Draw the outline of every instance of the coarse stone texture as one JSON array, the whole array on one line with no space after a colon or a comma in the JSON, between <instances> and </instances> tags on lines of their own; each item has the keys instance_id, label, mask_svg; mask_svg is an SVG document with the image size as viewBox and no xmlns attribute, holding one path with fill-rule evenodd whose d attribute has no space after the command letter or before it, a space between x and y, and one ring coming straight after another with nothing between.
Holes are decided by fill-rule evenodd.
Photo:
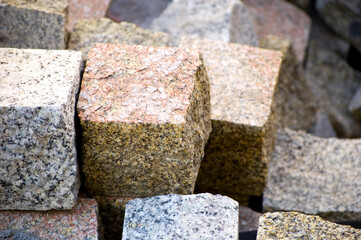
<instances>
[{"instance_id":1,"label":"coarse stone texture","mask_svg":"<svg viewBox=\"0 0 361 240\"><path fill-rule=\"evenodd\" d=\"M134 23L138 26L148 28L154 19L157 18L172 1L173 0L154 0L150 1L138 0L112 0L109 9L107 13L107 17L117 22L125 21Z\"/></svg>"},{"instance_id":2,"label":"coarse stone texture","mask_svg":"<svg viewBox=\"0 0 361 240\"><path fill-rule=\"evenodd\" d=\"M82 56L80 52L61 50L42 50L1 48L0 53L0 153L0 209L7 210L15 209L24 210L71 209L76 202L80 181L78 175L74 120L76 95L79 89L80 73L82 66Z\"/></svg>"},{"instance_id":3,"label":"coarse stone texture","mask_svg":"<svg viewBox=\"0 0 361 240\"><path fill-rule=\"evenodd\" d=\"M316 7L320 15L327 25L330 28L345 39L357 47L361 47L361 13L360 8L354 8L352 1L346 0L316 0Z\"/></svg>"},{"instance_id":4,"label":"coarse stone texture","mask_svg":"<svg viewBox=\"0 0 361 240\"><path fill-rule=\"evenodd\" d=\"M343 140L332 138L325 139L313 136L301 131L294 131L289 129L279 130L275 150L272 159L269 165L269 173L266 187L264 192L263 205L264 211L297 211L309 214L316 214L326 219L334 221L343 221L360 219L361 215L361 203L360 199L361 193L361 181L360 177L361 171L361 140Z\"/></svg>"},{"instance_id":5,"label":"coarse stone texture","mask_svg":"<svg viewBox=\"0 0 361 240\"><path fill-rule=\"evenodd\" d=\"M256 212L247 207L244 207L240 206L239 209L239 232L241 232L257 230L258 228L259 219L262 214L258 212Z\"/></svg>"},{"instance_id":6,"label":"coarse stone texture","mask_svg":"<svg viewBox=\"0 0 361 240\"><path fill-rule=\"evenodd\" d=\"M216 239L238 239L238 203L232 199L225 196L206 194L188 195L176 195L172 194L141 199L137 198L128 202L126 206L123 235L123 240L134 239Z\"/></svg>"},{"instance_id":7,"label":"coarse stone texture","mask_svg":"<svg viewBox=\"0 0 361 240\"><path fill-rule=\"evenodd\" d=\"M201 39L195 36L183 36L180 47L198 47L203 55L211 87L211 109L212 131L206 149L206 153L201 166L197 180L197 191L217 193L229 196L236 200L243 195L261 195L264 187L267 173L267 164L271 156L273 148L275 118L272 104L273 94L277 83L278 73L281 63L281 53L276 51L260 49L244 45Z\"/></svg>"},{"instance_id":8,"label":"coarse stone texture","mask_svg":"<svg viewBox=\"0 0 361 240\"><path fill-rule=\"evenodd\" d=\"M68 17L67 29L70 33L72 30L74 25L78 20L83 19L100 18L105 17L108 7L111 1L112 0L69 0Z\"/></svg>"},{"instance_id":9,"label":"coarse stone texture","mask_svg":"<svg viewBox=\"0 0 361 240\"><path fill-rule=\"evenodd\" d=\"M193 192L196 178L201 160L204 154L204 148L211 130L209 82L205 68L197 50L189 50L177 48L157 47L150 47L131 45L98 44L89 52L86 69L84 73L78 105L78 109L83 135L83 169L85 176L86 186L90 194L103 196L134 197L141 197L172 193L189 194Z\"/></svg>"},{"instance_id":10,"label":"coarse stone texture","mask_svg":"<svg viewBox=\"0 0 361 240\"><path fill-rule=\"evenodd\" d=\"M125 198L109 197L97 196L96 199L99 206L99 211L102 223L104 227L104 239L121 239L123 228L124 219L126 203L133 198Z\"/></svg>"},{"instance_id":11,"label":"coarse stone texture","mask_svg":"<svg viewBox=\"0 0 361 240\"><path fill-rule=\"evenodd\" d=\"M160 16L153 21L150 27L151 29L170 33L170 46L177 46L182 35L196 35L200 37L215 40L220 40L228 42L233 42L245 44L253 46L258 46L258 41L254 31L251 19L242 2L238 0L210 0L206 1L202 0L174 0L164 11Z\"/></svg>"},{"instance_id":12,"label":"coarse stone texture","mask_svg":"<svg viewBox=\"0 0 361 240\"><path fill-rule=\"evenodd\" d=\"M29 232L27 232L23 230L0 230L0 239L5 240L40 240L37 235L37 234Z\"/></svg>"},{"instance_id":13,"label":"coarse stone texture","mask_svg":"<svg viewBox=\"0 0 361 240\"><path fill-rule=\"evenodd\" d=\"M267 1L261 0L242 0L253 21L255 31L259 38L263 38L269 35L275 35L281 38L290 40L291 41L296 54L297 59L302 63L303 62L311 28L311 21L308 15L298 8L283 0L271 0Z\"/></svg>"},{"instance_id":14,"label":"coarse stone texture","mask_svg":"<svg viewBox=\"0 0 361 240\"><path fill-rule=\"evenodd\" d=\"M337 135L329 119L328 115L326 111L322 109L319 109L316 113L316 120L315 124L311 127L310 133L315 136L325 138L335 138L338 136Z\"/></svg>"},{"instance_id":15,"label":"coarse stone texture","mask_svg":"<svg viewBox=\"0 0 361 240\"><path fill-rule=\"evenodd\" d=\"M357 120L361 121L361 85L360 85L357 90L352 99L348 107L348 109L353 115Z\"/></svg>"},{"instance_id":16,"label":"coarse stone texture","mask_svg":"<svg viewBox=\"0 0 361 240\"><path fill-rule=\"evenodd\" d=\"M339 137L361 137L361 125L356 121L348 110L348 106L353 96L361 82L361 80L357 73L337 54L322 47L315 42L311 42L309 49L308 58L306 69L307 80L310 86L312 91L316 97L319 107L325 109L334 129Z\"/></svg>"},{"instance_id":17,"label":"coarse stone texture","mask_svg":"<svg viewBox=\"0 0 361 240\"><path fill-rule=\"evenodd\" d=\"M23 0L0 0L0 47L26 48L47 49L66 49L67 34L65 28L67 15L68 0L60 0L56 1L48 0L39 0L35 1Z\"/></svg>"},{"instance_id":18,"label":"coarse stone texture","mask_svg":"<svg viewBox=\"0 0 361 240\"><path fill-rule=\"evenodd\" d=\"M273 97L278 78L282 54L277 51L260 49L244 45L201 39L195 36L184 36L181 41L180 47L198 47L203 55L211 87L211 107L212 132L207 144L205 157L202 162L197 181L197 192L205 192L218 193L229 196L237 200L241 195L261 195L264 187L267 173L267 164L271 156L273 149L275 118L274 114Z\"/></svg>"},{"instance_id":19,"label":"coarse stone texture","mask_svg":"<svg viewBox=\"0 0 361 240\"><path fill-rule=\"evenodd\" d=\"M69 211L54 211L56 210L48 211L0 211L0 229L19 230L27 232L30 236L33 235L37 239L77 239L81 240L86 239L100 239L101 235L101 231L99 231L100 224L98 221L98 207L95 200L91 199L80 198L74 208Z\"/></svg>"},{"instance_id":20,"label":"coarse stone texture","mask_svg":"<svg viewBox=\"0 0 361 240\"><path fill-rule=\"evenodd\" d=\"M134 45L157 46L167 46L169 41L169 36L165 33L159 32L155 32L137 27L136 25L127 22L117 23L105 18L99 19L84 19L77 22L70 37L68 48L75 50L81 50L86 56L90 49L94 46L95 43L102 43L127 44Z\"/></svg>"},{"instance_id":21,"label":"coarse stone texture","mask_svg":"<svg viewBox=\"0 0 361 240\"><path fill-rule=\"evenodd\" d=\"M338 240L347 239L361 239L361 230L353 228L349 226L345 226L327 221L318 216L312 216L294 212L276 212L274 213L265 213L262 217L261 215L257 236L257 240L286 239L340 239Z\"/></svg>"},{"instance_id":22,"label":"coarse stone texture","mask_svg":"<svg viewBox=\"0 0 361 240\"><path fill-rule=\"evenodd\" d=\"M307 83L305 73L301 64L297 59L290 40L280 38L272 34L260 39L260 47L275 50L282 52L282 63L279 75L278 82L274 95L274 99L276 107L275 110L278 117L277 123L277 129L287 127L298 130L309 130L316 120L315 115L317 107L315 97Z\"/></svg>"}]
</instances>

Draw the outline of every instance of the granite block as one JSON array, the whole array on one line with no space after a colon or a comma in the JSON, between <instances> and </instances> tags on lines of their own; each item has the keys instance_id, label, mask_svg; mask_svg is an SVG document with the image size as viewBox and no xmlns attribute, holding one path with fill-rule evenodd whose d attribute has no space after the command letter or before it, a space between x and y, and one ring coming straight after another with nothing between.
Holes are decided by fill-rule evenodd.
<instances>
[{"instance_id":1,"label":"granite block","mask_svg":"<svg viewBox=\"0 0 361 240\"><path fill-rule=\"evenodd\" d=\"M349 112L351 112L354 117L359 121L361 121L361 84L352 98L352 99L348 107Z\"/></svg>"},{"instance_id":2,"label":"granite block","mask_svg":"<svg viewBox=\"0 0 361 240\"><path fill-rule=\"evenodd\" d=\"M148 28L154 19L157 18L172 1L173 0L154 0L150 1L138 0L112 0L109 9L107 13L107 17L117 22L125 21L133 23L139 26L144 28Z\"/></svg>"},{"instance_id":3,"label":"granite block","mask_svg":"<svg viewBox=\"0 0 361 240\"><path fill-rule=\"evenodd\" d=\"M238 203L228 197L206 193L207 194L187 195L176 195L172 194L141 199L135 199L128 202L126 206L123 235L123 240L132 239L208 239L238 239Z\"/></svg>"},{"instance_id":4,"label":"granite block","mask_svg":"<svg viewBox=\"0 0 361 240\"><path fill-rule=\"evenodd\" d=\"M98 207L96 201L92 199L87 199L81 198L72 210L68 211L58 211L54 210L48 211L0 211L0 229L7 229L14 234L22 234L19 236L25 236L27 240L50 239L77 239L81 240L86 239L101 239L101 232L99 231L100 223L98 220Z\"/></svg>"},{"instance_id":5,"label":"granite block","mask_svg":"<svg viewBox=\"0 0 361 240\"><path fill-rule=\"evenodd\" d=\"M233 42L245 44L253 46L258 46L258 41L254 31L250 17L242 2L238 0L210 0L206 1L202 0L173 0L171 4L167 7L161 15L152 22L150 28L154 30L166 32L170 34L170 46L178 46L181 36L190 34L214 40L220 40L228 42Z\"/></svg>"},{"instance_id":6,"label":"granite block","mask_svg":"<svg viewBox=\"0 0 361 240\"><path fill-rule=\"evenodd\" d=\"M60 0L56 1L48 0L39 0L35 1L23 0L0 0L0 47L26 48L45 49L66 49L67 33L65 28L67 19L67 14L68 0Z\"/></svg>"},{"instance_id":7,"label":"granite block","mask_svg":"<svg viewBox=\"0 0 361 240\"><path fill-rule=\"evenodd\" d=\"M104 239L121 239L122 235L124 219L125 212L125 208L128 201L132 200L134 198L127 198L109 197L97 196L96 199L99 206L99 212L104 229Z\"/></svg>"},{"instance_id":8,"label":"granite block","mask_svg":"<svg viewBox=\"0 0 361 240\"><path fill-rule=\"evenodd\" d=\"M262 214L258 212L254 211L247 207L244 207L240 206L239 209L239 232L252 231L256 230L258 229L259 219Z\"/></svg>"},{"instance_id":9,"label":"granite block","mask_svg":"<svg viewBox=\"0 0 361 240\"><path fill-rule=\"evenodd\" d=\"M260 219L259 227L257 236L257 240L284 239L355 239L361 239L361 230L346 226L341 225L324 220L318 216L312 216L294 212L283 212L285 213L276 212L274 213L265 213Z\"/></svg>"},{"instance_id":10,"label":"granite block","mask_svg":"<svg viewBox=\"0 0 361 240\"><path fill-rule=\"evenodd\" d=\"M68 48L70 49L82 51L86 56L88 52L96 43L102 43L125 44L134 45L157 46L167 46L169 41L169 37L166 33L158 32L153 32L149 30L140 28L133 24L125 22L117 23L105 18L99 19L87 19L79 20L75 25L72 33L70 37Z\"/></svg>"},{"instance_id":11,"label":"granite block","mask_svg":"<svg viewBox=\"0 0 361 240\"><path fill-rule=\"evenodd\" d=\"M318 137L327 138L335 138L338 136L337 135L333 127L326 111L321 109L319 109L316 113L316 120L315 124L311 127L310 132L313 135Z\"/></svg>"},{"instance_id":12,"label":"granite block","mask_svg":"<svg viewBox=\"0 0 361 240\"><path fill-rule=\"evenodd\" d=\"M361 216L361 181L360 177L361 171L361 140L344 140L332 138L327 139L316 137L301 131L294 131L289 129L279 130L275 150L269 165L269 173L266 187L264 192L263 205L264 211L297 211L309 214L316 214L326 219L333 221L338 221L359 220Z\"/></svg>"},{"instance_id":13,"label":"granite block","mask_svg":"<svg viewBox=\"0 0 361 240\"><path fill-rule=\"evenodd\" d=\"M273 149L275 118L273 102L273 97L277 82L281 61L281 53L277 51L260 49L244 45L201 39L195 36L184 36L181 41L180 47L198 47L203 55L211 87L211 108L212 131L206 147L206 153L202 163L196 183L198 192L204 192L219 193L236 199L243 195L261 195L264 187L267 173L267 165Z\"/></svg>"},{"instance_id":14,"label":"granite block","mask_svg":"<svg viewBox=\"0 0 361 240\"><path fill-rule=\"evenodd\" d=\"M256 34L259 38L263 38L269 35L275 35L281 38L290 40L295 50L296 56L301 64L304 60L305 52L307 47L311 26L311 21L308 15L298 8L289 3L284 0L271 0L267 1L261 0L243 0L244 5L251 16Z\"/></svg>"},{"instance_id":15,"label":"granite block","mask_svg":"<svg viewBox=\"0 0 361 240\"><path fill-rule=\"evenodd\" d=\"M277 123L277 129L287 127L299 130L309 130L316 121L315 115L317 107L316 99L307 82L305 73L302 66L296 57L291 40L283 39L273 35L269 35L260 39L260 47L275 50L282 52L282 63L279 75L279 80L274 95L274 99L276 107L275 110L278 117Z\"/></svg>"},{"instance_id":16,"label":"granite block","mask_svg":"<svg viewBox=\"0 0 361 240\"><path fill-rule=\"evenodd\" d=\"M0 239L5 240L40 240L37 235L36 233L28 232L27 232L23 230L0 230Z\"/></svg>"},{"instance_id":17,"label":"granite block","mask_svg":"<svg viewBox=\"0 0 361 240\"><path fill-rule=\"evenodd\" d=\"M172 193L189 194L193 192L196 178L201 160L204 154L204 148L211 130L209 84L205 68L197 50L191 50L176 48L139 46L133 45L97 44L88 54L87 65L84 73L78 105L78 109L83 135L83 168L86 186L90 194L103 196L132 197L141 197Z\"/></svg>"},{"instance_id":18,"label":"granite block","mask_svg":"<svg viewBox=\"0 0 361 240\"><path fill-rule=\"evenodd\" d=\"M105 17L111 0L69 0L68 16L67 31L72 32L73 27L76 22L81 19L85 19L100 18Z\"/></svg>"},{"instance_id":19,"label":"granite block","mask_svg":"<svg viewBox=\"0 0 361 240\"><path fill-rule=\"evenodd\" d=\"M361 82L360 78L355 70L350 67L345 60L335 53L318 45L316 42L312 41L309 48L306 70L307 81L311 88L311 90L314 94L319 107L325 109L336 132L338 137L361 137L361 125L356 121L348 110L348 106Z\"/></svg>"},{"instance_id":20,"label":"granite block","mask_svg":"<svg viewBox=\"0 0 361 240\"><path fill-rule=\"evenodd\" d=\"M76 202L80 182L78 176L77 157L74 122L76 94L78 93L82 63L82 56L80 52L61 50L42 50L1 48L0 53L0 135L0 209L34 210L67 209L72 208Z\"/></svg>"}]
</instances>

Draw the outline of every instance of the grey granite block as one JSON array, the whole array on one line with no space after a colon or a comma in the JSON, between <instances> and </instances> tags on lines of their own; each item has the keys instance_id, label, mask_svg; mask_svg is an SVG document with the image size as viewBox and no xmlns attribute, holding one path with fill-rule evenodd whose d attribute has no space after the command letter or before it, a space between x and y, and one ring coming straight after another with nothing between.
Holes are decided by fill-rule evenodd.
<instances>
[{"instance_id":1,"label":"grey granite block","mask_svg":"<svg viewBox=\"0 0 361 240\"><path fill-rule=\"evenodd\" d=\"M79 88L81 67L83 62L81 52L58 50L27 50L3 48L0 51L0 132L1 136L0 143L0 209L46 210L53 209L69 209L73 207L77 198L79 184L76 154L74 120L76 95Z\"/></svg>"},{"instance_id":2,"label":"grey granite block","mask_svg":"<svg viewBox=\"0 0 361 240\"><path fill-rule=\"evenodd\" d=\"M244 195L261 195L264 187L267 173L267 164L272 154L275 135L274 129L275 120L273 95L277 84L281 61L281 52L252 47L245 45L202 39L195 36L184 36L181 41L180 47L194 47L199 48L204 57L205 65L209 77L211 89L211 109L212 131L206 147L206 153L200 168L196 186L197 192L205 192L218 193L229 196L237 200Z\"/></svg>"},{"instance_id":3,"label":"grey granite block","mask_svg":"<svg viewBox=\"0 0 361 240\"><path fill-rule=\"evenodd\" d=\"M361 85L357 90L353 97L348 107L348 109L353 115L357 120L361 121Z\"/></svg>"},{"instance_id":4,"label":"grey granite block","mask_svg":"<svg viewBox=\"0 0 361 240\"><path fill-rule=\"evenodd\" d=\"M359 220L361 217L361 203L360 199L361 193L361 140L344 140L332 138L327 139L316 137L301 131L294 131L289 129L279 130L274 153L271 161L269 165L269 172L267 184L264 192L263 205L264 211L299 211L308 214L316 214L326 219L334 221Z\"/></svg>"},{"instance_id":5,"label":"grey granite block","mask_svg":"<svg viewBox=\"0 0 361 240\"><path fill-rule=\"evenodd\" d=\"M134 24L125 22L117 23L105 18L99 19L87 19L79 20L75 25L69 41L68 49L81 50L86 56L90 49L94 46L95 43L105 43L138 45L153 46L168 46L169 38L168 34L160 32L155 32L138 27Z\"/></svg>"},{"instance_id":6,"label":"grey granite block","mask_svg":"<svg viewBox=\"0 0 361 240\"><path fill-rule=\"evenodd\" d=\"M140 199L135 199L128 202L126 206L123 235L122 240L135 239L205 239L212 239L216 240L221 239L238 239L238 203L230 198L219 195L213 195L206 193L207 194L187 195L166 195Z\"/></svg>"},{"instance_id":7,"label":"grey granite block","mask_svg":"<svg viewBox=\"0 0 361 240\"><path fill-rule=\"evenodd\" d=\"M325 110L321 109L319 109L316 113L316 120L315 124L311 127L310 132L313 135L318 137L327 138L335 138L338 136L337 135L331 123L327 113Z\"/></svg>"},{"instance_id":8,"label":"grey granite block","mask_svg":"<svg viewBox=\"0 0 361 240\"><path fill-rule=\"evenodd\" d=\"M346 239L361 239L361 230L346 226L340 225L324 220L318 216L312 216L294 212L283 212L285 213L276 212L274 213L267 213L261 216L257 236L257 240L298 239L337 239L341 240Z\"/></svg>"},{"instance_id":9,"label":"grey granite block","mask_svg":"<svg viewBox=\"0 0 361 240\"><path fill-rule=\"evenodd\" d=\"M154 30L166 32L170 34L170 46L177 46L182 35L187 34L197 35L197 36L214 40L220 40L228 42L233 42L245 44L253 46L258 46L258 41L255 32L254 33L252 22L248 13L242 2L237 0L210 0L206 1L202 0L173 0L171 4L167 7L161 15L152 22L150 28Z\"/></svg>"},{"instance_id":10,"label":"grey granite block","mask_svg":"<svg viewBox=\"0 0 361 240\"><path fill-rule=\"evenodd\" d=\"M39 0L35 1L23 0L0 0L0 47L28 48L43 49L66 49L67 35L66 29L68 0L59 0L55 1L49 0Z\"/></svg>"}]
</instances>

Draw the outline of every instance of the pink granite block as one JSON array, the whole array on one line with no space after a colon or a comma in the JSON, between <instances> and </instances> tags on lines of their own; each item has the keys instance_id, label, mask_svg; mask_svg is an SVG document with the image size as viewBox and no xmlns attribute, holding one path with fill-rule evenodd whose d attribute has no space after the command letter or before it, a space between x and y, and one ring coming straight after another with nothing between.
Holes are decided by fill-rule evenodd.
<instances>
[{"instance_id":1,"label":"pink granite block","mask_svg":"<svg viewBox=\"0 0 361 240\"><path fill-rule=\"evenodd\" d=\"M0 211L0 229L11 230L21 230L30 233L32 237L33 235L40 239L99 239L99 234L98 230L99 226L98 217L98 207L96 201L93 199L87 199L83 198L78 200L78 203L75 208L69 211L54 211L56 210L48 211Z\"/></svg>"},{"instance_id":2,"label":"pink granite block","mask_svg":"<svg viewBox=\"0 0 361 240\"><path fill-rule=\"evenodd\" d=\"M291 40L295 50L297 58L300 62L303 62L311 28L311 21L308 15L306 15L303 11L291 4L283 0L271 0L267 1L261 0L243 0L243 2L251 16L253 20L255 31L259 38L265 37L268 35L276 35L279 37Z\"/></svg>"}]
</instances>

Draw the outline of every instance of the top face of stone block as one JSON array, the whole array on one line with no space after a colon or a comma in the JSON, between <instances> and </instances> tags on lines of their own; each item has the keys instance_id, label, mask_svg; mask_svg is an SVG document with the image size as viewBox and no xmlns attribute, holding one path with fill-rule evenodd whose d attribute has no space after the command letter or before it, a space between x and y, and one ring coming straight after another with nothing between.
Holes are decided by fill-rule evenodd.
<instances>
[{"instance_id":1,"label":"top face of stone block","mask_svg":"<svg viewBox=\"0 0 361 240\"><path fill-rule=\"evenodd\" d=\"M318 216L312 216L294 212L277 212L273 213L267 213L261 216L257 235L257 240L282 239L361 239L361 230L353 228L349 226L344 226L329 222L324 220Z\"/></svg>"},{"instance_id":2,"label":"top face of stone block","mask_svg":"<svg viewBox=\"0 0 361 240\"><path fill-rule=\"evenodd\" d=\"M134 123L142 122L149 123L185 123L185 116L190 103L189 99L194 87L194 76L201 62L198 51L175 48L103 44L96 44L94 48L90 50L87 60L87 65L84 73L78 105L79 116L81 120L98 121L116 121Z\"/></svg>"},{"instance_id":3,"label":"top face of stone block","mask_svg":"<svg viewBox=\"0 0 361 240\"><path fill-rule=\"evenodd\" d=\"M273 95L278 78L278 74L280 67L282 54L276 51L260 49L244 45L201 39L195 36L184 36L181 40L180 46L190 48L192 47L199 48L203 56L210 82L211 88L211 120L219 120L248 125L261 127L265 125L271 112L271 107Z\"/></svg>"},{"instance_id":4,"label":"top face of stone block","mask_svg":"<svg viewBox=\"0 0 361 240\"><path fill-rule=\"evenodd\" d=\"M212 195L206 192L205 194L189 195L176 195L172 194L141 199L135 199L128 202L126 206L123 235L123 240L130 239L238 239L238 203L230 198L219 195Z\"/></svg>"},{"instance_id":5,"label":"top face of stone block","mask_svg":"<svg viewBox=\"0 0 361 240\"><path fill-rule=\"evenodd\" d=\"M82 61L82 57L81 52L58 50L44 50L24 49L0 48L0 79L2 79L0 83L0 106L18 106L23 107L27 106L32 107L47 106L51 105L58 106L65 105L73 86L74 76L79 76L79 67Z\"/></svg>"},{"instance_id":6,"label":"top face of stone block","mask_svg":"<svg viewBox=\"0 0 361 240\"><path fill-rule=\"evenodd\" d=\"M37 0L33 1L25 0L0 0L0 4L4 4L3 3L18 7L25 8L26 8L48 12L60 14L65 16L66 14L67 9L68 5L68 0L59 0L55 1L49 0Z\"/></svg>"},{"instance_id":7,"label":"top face of stone block","mask_svg":"<svg viewBox=\"0 0 361 240\"><path fill-rule=\"evenodd\" d=\"M86 55L91 48L92 48L95 43L106 43L138 45L153 46L168 46L169 38L168 34L160 32L155 32L137 27L135 24L125 22L117 23L105 18L100 19L84 19L77 22L71 35L68 48L75 50L82 50Z\"/></svg>"}]
</instances>

